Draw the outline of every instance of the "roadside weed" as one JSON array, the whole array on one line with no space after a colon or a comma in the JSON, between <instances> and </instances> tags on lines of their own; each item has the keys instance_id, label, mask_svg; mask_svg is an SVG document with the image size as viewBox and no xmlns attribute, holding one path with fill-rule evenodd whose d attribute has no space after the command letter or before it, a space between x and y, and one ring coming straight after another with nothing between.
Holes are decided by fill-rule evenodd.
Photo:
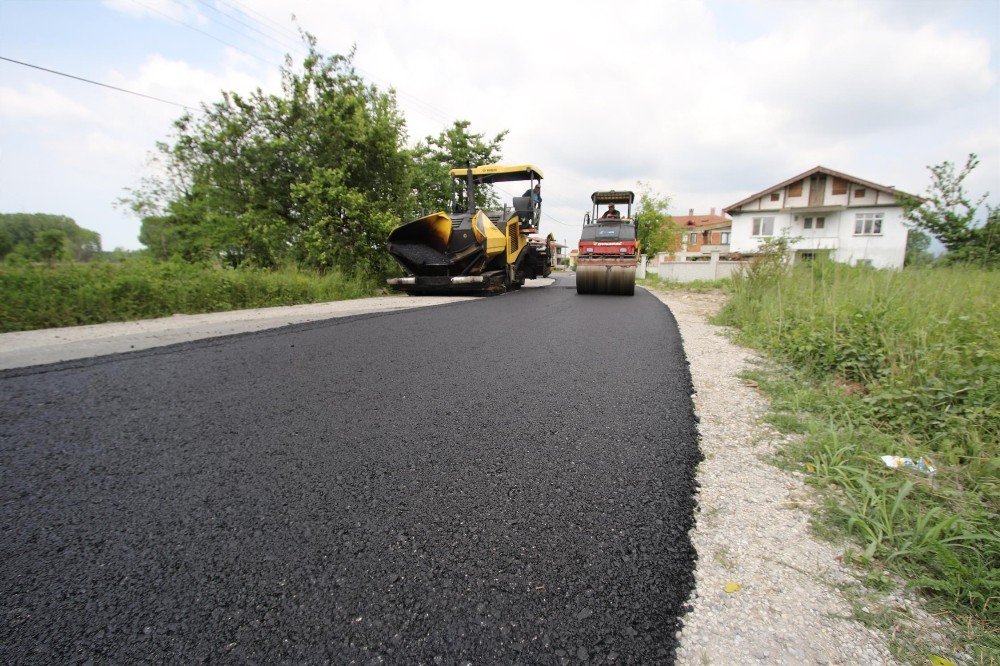
<instances>
[{"instance_id":1,"label":"roadside weed","mask_svg":"<svg viewBox=\"0 0 1000 666\"><path fill-rule=\"evenodd\" d=\"M824 263L732 282L730 299L714 321L737 329L737 340L767 353L771 363L744 374L772 399L768 421L784 432L800 432L777 455L781 465L804 474L824 494L824 508L813 523L825 536L850 535L859 543L850 556L863 569L892 571L925 596L931 606L967 628L967 647L975 664L1000 661L1000 522L1000 273L963 268L883 271ZM938 470L932 477L884 467L880 456L930 457Z\"/></svg>"}]
</instances>

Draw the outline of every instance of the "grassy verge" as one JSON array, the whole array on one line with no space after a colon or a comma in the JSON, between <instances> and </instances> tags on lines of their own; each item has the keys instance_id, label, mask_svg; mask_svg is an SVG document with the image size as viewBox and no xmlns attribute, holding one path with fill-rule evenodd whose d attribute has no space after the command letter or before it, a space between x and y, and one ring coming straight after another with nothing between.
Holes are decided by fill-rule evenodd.
<instances>
[{"instance_id":1,"label":"grassy verge","mask_svg":"<svg viewBox=\"0 0 1000 666\"><path fill-rule=\"evenodd\" d=\"M689 282L683 282L661 279L659 275L655 273L647 273L647 277L642 279L637 279L637 284L647 287L659 289L665 291L688 291L698 293L721 291L727 291L731 284L730 279L708 280L697 280Z\"/></svg>"},{"instance_id":2,"label":"grassy verge","mask_svg":"<svg viewBox=\"0 0 1000 666\"><path fill-rule=\"evenodd\" d=\"M933 607L951 614L966 631L964 651L973 653L976 663L1000 662L1000 410L1000 273L967 269L930 269L890 272L820 263L791 271L753 271L732 283L731 296L716 322L738 328L740 340L768 354L776 366L752 374L772 399L772 421L779 429L803 433L782 455L782 462L807 474L811 482L828 490L821 527L835 534L851 534L861 545L851 557L875 571L891 571L925 594ZM888 469L879 458L884 454L910 457L929 456L938 469L933 476Z\"/></svg>"},{"instance_id":3,"label":"grassy verge","mask_svg":"<svg viewBox=\"0 0 1000 666\"><path fill-rule=\"evenodd\" d=\"M121 263L102 262L83 264L0 266L0 332L14 331L159 317L179 313L188 314L349 299L378 294L379 286L374 280L331 273L325 275L292 269L277 271L220 269L181 263L132 259Z\"/></svg>"}]
</instances>

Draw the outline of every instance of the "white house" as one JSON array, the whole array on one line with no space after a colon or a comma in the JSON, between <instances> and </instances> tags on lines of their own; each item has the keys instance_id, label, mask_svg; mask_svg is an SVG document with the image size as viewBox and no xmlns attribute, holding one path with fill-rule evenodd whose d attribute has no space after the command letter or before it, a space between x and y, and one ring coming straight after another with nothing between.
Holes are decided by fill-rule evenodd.
<instances>
[{"instance_id":1,"label":"white house","mask_svg":"<svg viewBox=\"0 0 1000 666\"><path fill-rule=\"evenodd\" d=\"M759 244L763 239L784 234L798 239L792 246L795 261L808 260L824 254L835 261L852 264L862 262L878 268L901 268L904 261L908 230L903 221L903 212L897 201L897 190L819 166L752 195L724 209L733 218L729 252L751 255L757 252Z\"/></svg>"}]
</instances>

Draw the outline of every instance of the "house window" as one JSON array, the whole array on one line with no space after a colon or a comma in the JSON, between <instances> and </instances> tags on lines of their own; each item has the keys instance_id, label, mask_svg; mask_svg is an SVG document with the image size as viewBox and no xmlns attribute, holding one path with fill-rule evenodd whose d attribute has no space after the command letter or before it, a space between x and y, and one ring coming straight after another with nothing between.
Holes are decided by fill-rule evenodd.
<instances>
[{"instance_id":1,"label":"house window","mask_svg":"<svg viewBox=\"0 0 1000 666\"><path fill-rule=\"evenodd\" d=\"M883 217L883 213L857 213L856 218L854 235L880 235L882 232L881 228Z\"/></svg>"},{"instance_id":2,"label":"house window","mask_svg":"<svg viewBox=\"0 0 1000 666\"><path fill-rule=\"evenodd\" d=\"M754 217L752 235L755 236L772 236L773 234L774 217Z\"/></svg>"},{"instance_id":3,"label":"house window","mask_svg":"<svg viewBox=\"0 0 1000 666\"><path fill-rule=\"evenodd\" d=\"M691 232L689 236L689 244L692 245L697 245L698 243L698 233L696 232Z\"/></svg>"},{"instance_id":4,"label":"house window","mask_svg":"<svg viewBox=\"0 0 1000 666\"><path fill-rule=\"evenodd\" d=\"M815 229L824 229L825 227L825 217L817 217L815 221Z\"/></svg>"},{"instance_id":5,"label":"house window","mask_svg":"<svg viewBox=\"0 0 1000 666\"><path fill-rule=\"evenodd\" d=\"M805 182L801 180L788 186L787 197L798 197L802 196L803 192L803 182Z\"/></svg>"},{"instance_id":6,"label":"house window","mask_svg":"<svg viewBox=\"0 0 1000 666\"><path fill-rule=\"evenodd\" d=\"M834 177L832 181L832 195L842 195L847 193L848 187L848 181L840 178Z\"/></svg>"},{"instance_id":7,"label":"house window","mask_svg":"<svg viewBox=\"0 0 1000 666\"><path fill-rule=\"evenodd\" d=\"M804 229L812 229L813 227L813 218L811 217L805 217L804 220Z\"/></svg>"},{"instance_id":8,"label":"house window","mask_svg":"<svg viewBox=\"0 0 1000 666\"><path fill-rule=\"evenodd\" d=\"M730 243L730 232L725 231L720 233L720 243L726 245Z\"/></svg>"},{"instance_id":9,"label":"house window","mask_svg":"<svg viewBox=\"0 0 1000 666\"><path fill-rule=\"evenodd\" d=\"M775 201L779 201L781 195L777 192L772 192L770 195L770 201L774 202Z\"/></svg>"},{"instance_id":10,"label":"house window","mask_svg":"<svg viewBox=\"0 0 1000 666\"><path fill-rule=\"evenodd\" d=\"M861 198L866 196L866 189L862 188L859 188L855 190L854 195L856 198Z\"/></svg>"}]
</instances>

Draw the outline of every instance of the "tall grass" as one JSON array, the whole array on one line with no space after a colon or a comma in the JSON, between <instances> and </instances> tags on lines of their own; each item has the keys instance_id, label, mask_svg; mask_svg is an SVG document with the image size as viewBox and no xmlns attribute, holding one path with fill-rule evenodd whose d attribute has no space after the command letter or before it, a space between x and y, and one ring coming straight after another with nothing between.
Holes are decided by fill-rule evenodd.
<instances>
[{"instance_id":1,"label":"tall grass","mask_svg":"<svg viewBox=\"0 0 1000 666\"><path fill-rule=\"evenodd\" d=\"M750 271L732 282L730 299L716 321L739 328L741 340L765 352L781 364L780 372L761 377L761 385L771 392L775 409L793 416L806 436L786 454L818 483L839 487L830 500L830 518L862 542L859 559L895 570L947 608L979 622L987 637L1000 629L1000 273L957 267L884 271L820 261L788 271L779 266ZM880 455L931 456L939 471L928 478L883 467ZM997 642L987 639L978 646L998 659Z\"/></svg>"},{"instance_id":2,"label":"tall grass","mask_svg":"<svg viewBox=\"0 0 1000 666\"><path fill-rule=\"evenodd\" d=\"M1000 421L1000 273L961 268L917 269L895 272L851 267L827 261L795 269L787 277L755 283L746 279L733 282L732 295L719 320L740 328L745 339L818 378L835 377L864 387L864 402L872 419L915 439L948 463L964 463L983 456L985 443L999 441Z\"/></svg>"},{"instance_id":3,"label":"tall grass","mask_svg":"<svg viewBox=\"0 0 1000 666\"><path fill-rule=\"evenodd\" d=\"M372 279L331 272L324 275L292 268L279 271L222 269L177 262L157 262L136 257L123 262L69 263L50 267L31 265L0 265L0 332L159 317L179 313L198 313L349 299L378 293L379 285Z\"/></svg>"}]
</instances>

